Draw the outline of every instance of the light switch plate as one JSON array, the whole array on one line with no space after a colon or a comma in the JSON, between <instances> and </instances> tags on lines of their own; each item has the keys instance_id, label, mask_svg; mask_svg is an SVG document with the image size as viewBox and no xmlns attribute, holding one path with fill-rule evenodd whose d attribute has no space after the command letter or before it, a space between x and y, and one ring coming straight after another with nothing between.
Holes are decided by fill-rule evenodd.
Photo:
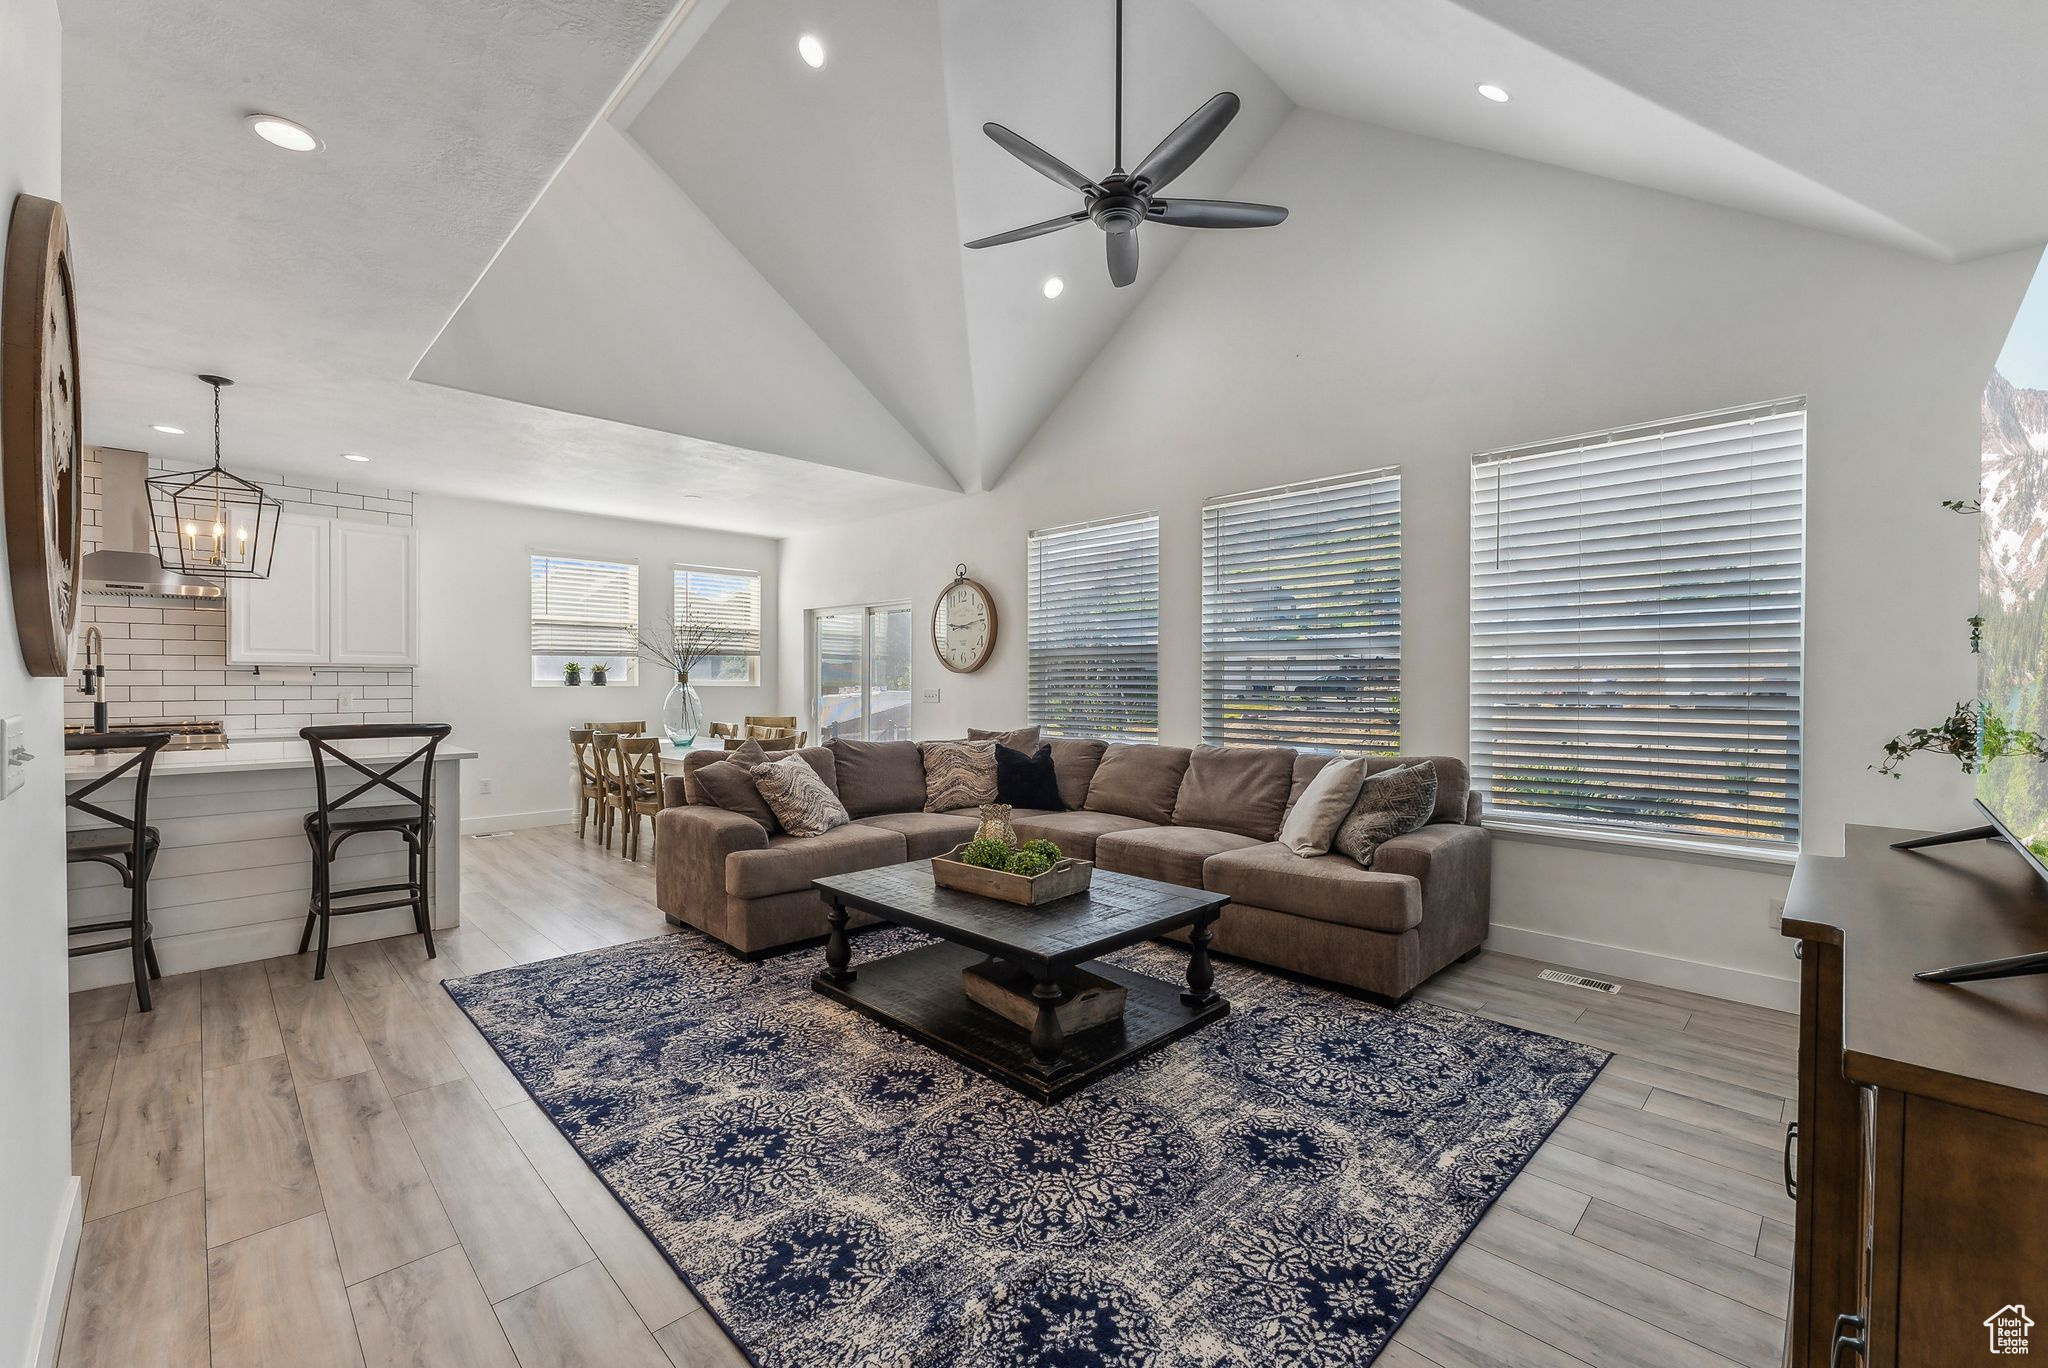
<instances>
[{"instance_id":1,"label":"light switch plate","mask_svg":"<svg viewBox=\"0 0 2048 1368\"><path fill-rule=\"evenodd\" d=\"M929 704L935 704L941 702L941 688L927 688L922 691L922 702Z\"/></svg>"},{"instance_id":2,"label":"light switch plate","mask_svg":"<svg viewBox=\"0 0 2048 1368\"><path fill-rule=\"evenodd\" d=\"M25 748L25 724L23 716L11 716L0 723L0 770L4 770L4 781L0 781L0 798L10 796L23 786L26 780L26 765L30 759Z\"/></svg>"}]
</instances>

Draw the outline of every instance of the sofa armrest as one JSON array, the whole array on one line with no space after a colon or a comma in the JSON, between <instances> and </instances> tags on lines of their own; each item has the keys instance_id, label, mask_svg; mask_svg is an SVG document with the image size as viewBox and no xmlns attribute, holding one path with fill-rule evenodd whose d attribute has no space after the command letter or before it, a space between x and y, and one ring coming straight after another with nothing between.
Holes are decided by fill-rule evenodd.
<instances>
[{"instance_id":1,"label":"sofa armrest","mask_svg":"<svg viewBox=\"0 0 2048 1368\"><path fill-rule=\"evenodd\" d=\"M1376 850L1372 868L1381 872L1413 876L1420 882L1425 916L1454 909L1468 917L1475 912L1484 924L1490 901L1492 836L1484 828L1456 823L1435 823L1387 841Z\"/></svg>"},{"instance_id":2,"label":"sofa armrest","mask_svg":"<svg viewBox=\"0 0 2048 1368\"><path fill-rule=\"evenodd\" d=\"M681 776L664 774L661 781L663 808L688 806L687 788Z\"/></svg>"},{"instance_id":3,"label":"sofa armrest","mask_svg":"<svg viewBox=\"0 0 2048 1368\"><path fill-rule=\"evenodd\" d=\"M736 851L767 849L769 835L759 822L743 814L700 805L666 807L656 815L656 903L669 918L721 936L726 899L725 880L726 855Z\"/></svg>"},{"instance_id":4,"label":"sofa armrest","mask_svg":"<svg viewBox=\"0 0 2048 1368\"><path fill-rule=\"evenodd\" d=\"M1474 789L1468 792L1464 821L1467 826L1479 826L1483 820L1484 798L1479 790Z\"/></svg>"}]
</instances>

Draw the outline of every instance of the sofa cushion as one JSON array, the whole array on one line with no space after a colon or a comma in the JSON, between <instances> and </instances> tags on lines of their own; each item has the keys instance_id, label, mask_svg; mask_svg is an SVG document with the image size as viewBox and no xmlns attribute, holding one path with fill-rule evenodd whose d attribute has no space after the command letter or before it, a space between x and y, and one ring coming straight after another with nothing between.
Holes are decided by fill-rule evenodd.
<instances>
[{"instance_id":1,"label":"sofa cushion","mask_svg":"<svg viewBox=\"0 0 2048 1368\"><path fill-rule=\"evenodd\" d=\"M999 743L996 750L997 801L1016 807L1058 812L1064 807L1049 746L1040 746L1030 753Z\"/></svg>"},{"instance_id":2,"label":"sofa cushion","mask_svg":"<svg viewBox=\"0 0 2048 1368\"><path fill-rule=\"evenodd\" d=\"M1090 783L1085 810L1136 818L1159 826L1171 823L1175 800L1191 756L1187 748L1145 744L1110 743L1107 747Z\"/></svg>"},{"instance_id":3,"label":"sofa cushion","mask_svg":"<svg viewBox=\"0 0 2048 1368\"><path fill-rule=\"evenodd\" d=\"M683 769L681 802L693 805L718 806L707 798L697 780L698 772L710 765L736 761L744 765L761 763L770 758L768 749L755 742L750 750L745 744L730 751L690 750L683 755ZM833 793L837 795L836 765L831 750L824 745L797 749L795 754L802 758ZM665 794L674 777L667 775L664 786ZM676 801L670 800L668 805L678 805Z\"/></svg>"},{"instance_id":4,"label":"sofa cushion","mask_svg":"<svg viewBox=\"0 0 2048 1368\"><path fill-rule=\"evenodd\" d=\"M1465 761L1454 757L1433 755L1370 756L1367 767L1368 777L1395 767L1427 762L1435 772L1437 796L1430 821L1464 823L1467 815L1467 797L1470 787L1469 772Z\"/></svg>"},{"instance_id":5,"label":"sofa cushion","mask_svg":"<svg viewBox=\"0 0 2048 1368\"><path fill-rule=\"evenodd\" d=\"M1174 802L1171 819L1174 825L1226 831L1263 841L1275 838L1289 797L1295 752L1287 748L1255 746L1230 747L1204 746L1192 750Z\"/></svg>"},{"instance_id":6,"label":"sofa cushion","mask_svg":"<svg viewBox=\"0 0 2048 1368\"><path fill-rule=\"evenodd\" d=\"M781 759L753 767L751 773L761 799L770 807L783 830L792 836L814 837L847 823L849 817L841 803L812 768L797 755L791 754Z\"/></svg>"},{"instance_id":7,"label":"sofa cushion","mask_svg":"<svg viewBox=\"0 0 2048 1368\"><path fill-rule=\"evenodd\" d=\"M922 860L941 854L972 839L979 825L979 816L974 814L910 812L874 815L858 819L858 823L900 833L906 840L906 860Z\"/></svg>"},{"instance_id":8,"label":"sofa cushion","mask_svg":"<svg viewBox=\"0 0 2048 1368\"><path fill-rule=\"evenodd\" d=\"M1230 832L1199 827L1169 826L1103 833L1096 841L1094 861L1102 869L1195 888L1202 888L1202 868L1207 858L1221 852L1259 845L1254 838Z\"/></svg>"},{"instance_id":9,"label":"sofa cushion","mask_svg":"<svg viewBox=\"0 0 2048 1368\"><path fill-rule=\"evenodd\" d=\"M725 890L731 897L754 898L807 890L812 879L906 861L906 843L903 834L856 821L813 837L771 836L765 849L736 851L725 856Z\"/></svg>"},{"instance_id":10,"label":"sofa cushion","mask_svg":"<svg viewBox=\"0 0 2048 1368\"><path fill-rule=\"evenodd\" d=\"M1154 825L1139 819L1114 814L1084 811L1071 811L1034 815L1012 814L1012 825L1020 841L1043 839L1052 841L1066 857L1094 860L1097 838L1111 832L1148 828Z\"/></svg>"},{"instance_id":11,"label":"sofa cushion","mask_svg":"<svg viewBox=\"0 0 2048 1368\"><path fill-rule=\"evenodd\" d=\"M997 801L996 743L989 741L952 740L919 743L925 777L924 811L939 812Z\"/></svg>"},{"instance_id":12,"label":"sofa cushion","mask_svg":"<svg viewBox=\"0 0 2048 1368\"><path fill-rule=\"evenodd\" d=\"M1325 753L1299 752L1295 757L1288 807L1290 811L1305 791L1307 786L1336 756Z\"/></svg>"},{"instance_id":13,"label":"sofa cushion","mask_svg":"<svg viewBox=\"0 0 2048 1368\"><path fill-rule=\"evenodd\" d=\"M917 744L910 741L874 742L834 739L827 744L834 761L840 799L853 818L887 812L922 811L926 797L924 767Z\"/></svg>"},{"instance_id":14,"label":"sofa cushion","mask_svg":"<svg viewBox=\"0 0 2048 1368\"><path fill-rule=\"evenodd\" d=\"M1421 886L1416 877L1366 870L1342 855L1298 856L1277 841L1214 854L1202 866L1203 887L1247 906L1265 908L1315 920L1395 935L1420 925L1422 910Z\"/></svg>"},{"instance_id":15,"label":"sofa cushion","mask_svg":"<svg viewBox=\"0 0 2048 1368\"><path fill-rule=\"evenodd\" d=\"M766 754L751 743L730 753L730 759L700 767L694 774L702 804L751 817L771 834L779 833L780 827L772 809L759 793L752 774L753 766L766 763Z\"/></svg>"},{"instance_id":16,"label":"sofa cushion","mask_svg":"<svg viewBox=\"0 0 2048 1368\"><path fill-rule=\"evenodd\" d=\"M1093 776L1106 750L1106 743L1099 740L1067 739L1054 738L1046 743L1050 748L1064 809L1074 811L1083 809Z\"/></svg>"},{"instance_id":17,"label":"sofa cushion","mask_svg":"<svg viewBox=\"0 0 2048 1368\"><path fill-rule=\"evenodd\" d=\"M1276 839L1297 854L1306 856L1327 853L1338 831L1355 804L1365 778L1365 760L1361 757L1340 759L1319 769L1297 800L1291 804Z\"/></svg>"},{"instance_id":18,"label":"sofa cushion","mask_svg":"<svg viewBox=\"0 0 2048 1368\"><path fill-rule=\"evenodd\" d=\"M1339 853L1370 869L1375 852L1382 843L1430 823L1436 807L1436 773L1426 761L1368 774L1350 813L1341 821L1331 845Z\"/></svg>"},{"instance_id":19,"label":"sofa cushion","mask_svg":"<svg viewBox=\"0 0 2048 1368\"><path fill-rule=\"evenodd\" d=\"M993 730L968 728L967 740L987 740L1028 754L1034 752L1041 743L1039 726L1034 726L1005 730Z\"/></svg>"}]
</instances>

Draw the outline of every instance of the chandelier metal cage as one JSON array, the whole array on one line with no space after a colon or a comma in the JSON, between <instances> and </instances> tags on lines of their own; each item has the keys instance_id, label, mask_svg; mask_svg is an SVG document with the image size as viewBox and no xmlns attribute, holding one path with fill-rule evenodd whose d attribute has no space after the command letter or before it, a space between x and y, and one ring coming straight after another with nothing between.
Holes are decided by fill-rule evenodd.
<instances>
[{"instance_id":1,"label":"chandelier metal cage","mask_svg":"<svg viewBox=\"0 0 2048 1368\"><path fill-rule=\"evenodd\" d=\"M235 382L222 376L204 375L197 377L214 388L214 461L210 468L153 476L146 481L159 562L167 569L192 575L231 578L264 579L270 574L282 504L257 484L222 467L221 390Z\"/></svg>"}]
</instances>

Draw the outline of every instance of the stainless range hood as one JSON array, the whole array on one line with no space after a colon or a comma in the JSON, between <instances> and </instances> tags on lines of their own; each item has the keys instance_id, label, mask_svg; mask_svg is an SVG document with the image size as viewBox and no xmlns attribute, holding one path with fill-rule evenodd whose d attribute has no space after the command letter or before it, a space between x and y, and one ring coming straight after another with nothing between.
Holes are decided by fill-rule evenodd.
<instances>
[{"instance_id":1,"label":"stainless range hood","mask_svg":"<svg viewBox=\"0 0 2048 1368\"><path fill-rule=\"evenodd\" d=\"M155 553L147 490L148 460L146 453L103 447L96 449L100 467L102 502L102 549L87 555L81 565L82 591L85 597L172 600L217 600L223 595L219 585L165 569Z\"/></svg>"}]
</instances>

